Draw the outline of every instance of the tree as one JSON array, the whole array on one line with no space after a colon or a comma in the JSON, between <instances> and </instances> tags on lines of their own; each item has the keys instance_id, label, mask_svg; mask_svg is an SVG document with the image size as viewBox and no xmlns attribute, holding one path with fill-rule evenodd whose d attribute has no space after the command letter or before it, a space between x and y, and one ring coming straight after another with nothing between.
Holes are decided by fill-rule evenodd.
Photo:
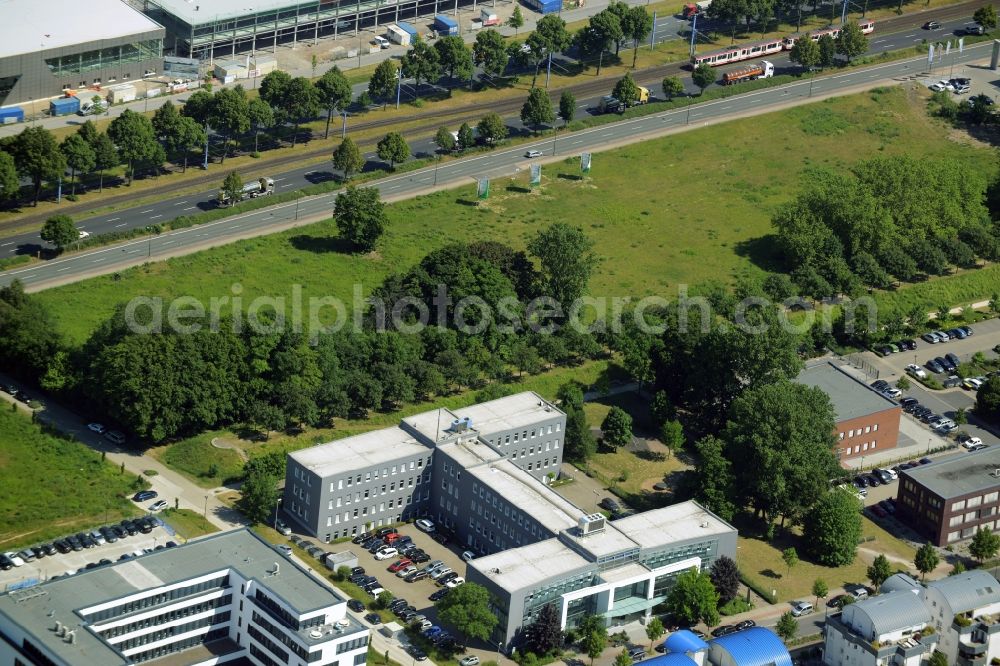
<instances>
[{"instance_id":1,"label":"tree","mask_svg":"<svg viewBox=\"0 0 1000 666\"><path fill-rule=\"evenodd\" d=\"M619 407L613 406L606 416L601 425L603 440L607 446L617 449L630 443L632 438L632 419L630 415Z\"/></svg>"},{"instance_id":2,"label":"tree","mask_svg":"<svg viewBox=\"0 0 1000 666\"><path fill-rule=\"evenodd\" d=\"M519 5L515 5L514 11L507 22L507 26L515 29L515 36L517 35L517 31L525 24L525 20Z\"/></svg>"},{"instance_id":3,"label":"tree","mask_svg":"<svg viewBox=\"0 0 1000 666\"><path fill-rule=\"evenodd\" d=\"M779 619L775 627L776 633L786 642L794 638L798 630L798 625L796 619L791 611L786 611Z\"/></svg>"},{"instance_id":4,"label":"tree","mask_svg":"<svg viewBox=\"0 0 1000 666\"><path fill-rule=\"evenodd\" d=\"M499 620L491 608L492 604L488 590L476 583L468 582L450 591L448 595L435 602L439 619L452 625L469 639L488 640Z\"/></svg>"},{"instance_id":5,"label":"tree","mask_svg":"<svg viewBox=\"0 0 1000 666\"><path fill-rule=\"evenodd\" d=\"M99 173L99 191L103 191L103 182L105 170L111 168L120 164L120 158L111 140L106 133L101 133L97 138L94 145L95 167Z\"/></svg>"},{"instance_id":6,"label":"tree","mask_svg":"<svg viewBox=\"0 0 1000 666\"><path fill-rule=\"evenodd\" d=\"M633 662L631 657L627 648L623 648L621 652L617 655L613 661L613 666L632 666Z\"/></svg>"},{"instance_id":7,"label":"tree","mask_svg":"<svg viewBox=\"0 0 1000 666\"><path fill-rule=\"evenodd\" d=\"M702 95L706 88L715 83L717 75L715 69L706 63L701 63L692 71L692 81L700 90Z\"/></svg>"},{"instance_id":8,"label":"tree","mask_svg":"<svg viewBox=\"0 0 1000 666\"><path fill-rule=\"evenodd\" d=\"M639 98L639 90L637 85L632 77L630 72L626 72L625 76L616 83L611 94L628 107L635 105Z\"/></svg>"},{"instance_id":9,"label":"tree","mask_svg":"<svg viewBox=\"0 0 1000 666\"><path fill-rule=\"evenodd\" d=\"M284 71L280 70L274 70L266 75L262 80L259 88L260 98L266 101L272 108L277 109L283 108L283 101L285 96L286 90L292 79L291 75ZM188 103L189 105L194 96L193 94Z\"/></svg>"},{"instance_id":10,"label":"tree","mask_svg":"<svg viewBox=\"0 0 1000 666\"><path fill-rule=\"evenodd\" d=\"M532 88L521 110L520 116L523 123L534 127L537 135L538 127L544 124L550 124L554 122L555 116L550 99L546 91L541 88Z\"/></svg>"},{"instance_id":11,"label":"tree","mask_svg":"<svg viewBox=\"0 0 1000 666\"><path fill-rule=\"evenodd\" d=\"M736 562L731 558L723 554L712 564L709 574L712 583L719 595L721 604L726 604L737 596L740 584L739 571Z\"/></svg>"},{"instance_id":12,"label":"tree","mask_svg":"<svg viewBox=\"0 0 1000 666\"><path fill-rule=\"evenodd\" d=\"M456 148L457 140L455 137L447 127L442 126L437 131L435 137L435 142L441 149L447 153L451 152Z\"/></svg>"},{"instance_id":13,"label":"tree","mask_svg":"<svg viewBox=\"0 0 1000 666\"><path fill-rule=\"evenodd\" d=\"M252 523L266 524L272 515L279 496L277 485L279 481L278 477L256 469L245 477L241 487L241 495L238 506Z\"/></svg>"},{"instance_id":14,"label":"tree","mask_svg":"<svg viewBox=\"0 0 1000 666\"><path fill-rule=\"evenodd\" d=\"M564 312L568 312L571 305L584 294L596 262L596 257L592 252L593 242L580 229L561 222L556 222L538 233L528 241L528 249L540 262L545 294L554 299L562 306Z\"/></svg>"},{"instance_id":15,"label":"tree","mask_svg":"<svg viewBox=\"0 0 1000 666\"><path fill-rule=\"evenodd\" d=\"M395 61L388 59L379 63L369 80L368 91L371 96L375 98L383 100L383 108L386 107L389 99L395 92L399 75L399 71Z\"/></svg>"},{"instance_id":16,"label":"tree","mask_svg":"<svg viewBox=\"0 0 1000 666\"><path fill-rule=\"evenodd\" d=\"M854 494L845 490L839 489L827 492L809 511L809 520L805 521L803 528L804 540L813 561L826 566L836 567L850 564L854 560L858 543L862 535L861 507Z\"/></svg>"},{"instance_id":17,"label":"tree","mask_svg":"<svg viewBox=\"0 0 1000 666\"><path fill-rule=\"evenodd\" d=\"M666 632L664 625L658 616L654 616L647 624L645 629L647 637L650 641L650 648L652 649L653 644L665 634Z\"/></svg>"},{"instance_id":18,"label":"tree","mask_svg":"<svg viewBox=\"0 0 1000 666\"><path fill-rule=\"evenodd\" d=\"M554 603L550 603L541 608L535 620L526 627L526 642L530 651L537 655L546 655L562 646L564 639L564 634L561 628L560 612Z\"/></svg>"},{"instance_id":19,"label":"tree","mask_svg":"<svg viewBox=\"0 0 1000 666\"><path fill-rule=\"evenodd\" d=\"M0 150L0 201L12 200L18 195L20 187L19 180L13 156L6 152Z\"/></svg>"},{"instance_id":20,"label":"tree","mask_svg":"<svg viewBox=\"0 0 1000 666\"><path fill-rule=\"evenodd\" d=\"M67 246L79 240L80 234L71 218L67 215L62 214L58 214L48 218L44 224L40 234L41 239L56 246L60 251Z\"/></svg>"},{"instance_id":21,"label":"tree","mask_svg":"<svg viewBox=\"0 0 1000 666\"><path fill-rule=\"evenodd\" d=\"M800 561L796 550L794 547L790 547L782 551L782 560L786 565L788 574L789 572Z\"/></svg>"},{"instance_id":22,"label":"tree","mask_svg":"<svg viewBox=\"0 0 1000 666\"><path fill-rule=\"evenodd\" d=\"M259 135L261 131L274 126L276 122L275 114L271 106L264 100L258 97L251 100L248 106L248 117L250 122L250 126L254 133L254 154L258 153L258 147Z\"/></svg>"},{"instance_id":23,"label":"tree","mask_svg":"<svg viewBox=\"0 0 1000 666\"><path fill-rule=\"evenodd\" d=\"M620 19L623 33L625 37L633 41L633 59L632 68L635 69L639 43L640 41L644 41L653 29L653 17L646 11L645 7L639 6L633 6L624 11Z\"/></svg>"},{"instance_id":24,"label":"tree","mask_svg":"<svg viewBox=\"0 0 1000 666\"><path fill-rule=\"evenodd\" d=\"M882 585L892 574L892 569L889 561L884 554L879 554L868 568L866 574L876 592L880 589Z\"/></svg>"},{"instance_id":25,"label":"tree","mask_svg":"<svg viewBox=\"0 0 1000 666\"><path fill-rule=\"evenodd\" d=\"M353 93L350 84L338 67L334 66L315 82L315 87L318 92L320 103L327 111L327 118L324 138L329 138L331 119L335 112L345 109L351 102Z\"/></svg>"},{"instance_id":26,"label":"tree","mask_svg":"<svg viewBox=\"0 0 1000 666\"><path fill-rule=\"evenodd\" d=\"M821 36L817 42L819 49L819 66L822 68L827 68L835 65L835 58L837 51L836 43L830 34L825 34Z\"/></svg>"},{"instance_id":27,"label":"tree","mask_svg":"<svg viewBox=\"0 0 1000 666\"><path fill-rule=\"evenodd\" d=\"M680 622L691 625L701 621L710 627L715 626L719 620L718 608L719 597L707 573L701 573L695 567L678 576L665 602L668 610Z\"/></svg>"},{"instance_id":28,"label":"tree","mask_svg":"<svg viewBox=\"0 0 1000 666\"><path fill-rule=\"evenodd\" d=\"M666 422L661 426L659 435L662 444L667 447L671 453L677 453L683 446L685 438L682 424L676 420L671 420Z\"/></svg>"},{"instance_id":29,"label":"tree","mask_svg":"<svg viewBox=\"0 0 1000 666\"><path fill-rule=\"evenodd\" d=\"M377 153L380 159L385 160L390 162L390 169L394 169L395 163L404 161L410 157L410 148L401 134L394 131L388 134L381 140L377 144Z\"/></svg>"},{"instance_id":30,"label":"tree","mask_svg":"<svg viewBox=\"0 0 1000 666\"><path fill-rule=\"evenodd\" d=\"M982 563L983 561L995 557L1000 547L1000 535L995 534L989 529L980 527L975 534L970 544L969 549L970 554Z\"/></svg>"},{"instance_id":31,"label":"tree","mask_svg":"<svg viewBox=\"0 0 1000 666\"><path fill-rule=\"evenodd\" d=\"M849 63L854 58L867 52L869 44L867 38L857 23L853 21L849 21L842 26L839 35L836 40L836 51L846 57Z\"/></svg>"},{"instance_id":32,"label":"tree","mask_svg":"<svg viewBox=\"0 0 1000 666\"><path fill-rule=\"evenodd\" d=\"M341 236L351 244L358 252L371 252L387 226L388 220L384 204L381 200L378 190L374 188L358 188L351 186L337 196L334 210L337 226Z\"/></svg>"},{"instance_id":33,"label":"tree","mask_svg":"<svg viewBox=\"0 0 1000 666\"><path fill-rule=\"evenodd\" d=\"M483 67L483 75L491 79L500 77L506 69L508 58L508 53L502 37L497 30L481 30L477 35L473 47L473 58L475 65Z\"/></svg>"},{"instance_id":34,"label":"tree","mask_svg":"<svg viewBox=\"0 0 1000 666\"><path fill-rule=\"evenodd\" d=\"M280 108L293 123L294 129L292 140L293 148L296 142L300 124L305 120L313 118L318 115L320 104L319 93L310 80L304 77L297 77L289 81L283 92Z\"/></svg>"},{"instance_id":35,"label":"tree","mask_svg":"<svg viewBox=\"0 0 1000 666\"><path fill-rule=\"evenodd\" d=\"M495 112L491 112L482 118L478 124L477 127L480 138L488 145L494 145L501 142L507 138L508 134L508 130L501 116Z\"/></svg>"},{"instance_id":36,"label":"tree","mask_svg":"<svg viewBox=\"0 0 1000 666\"><path fill-rule=\"evenodd\" d=\"M225 138L224 147L220 164L224 163L225 158L229 150L232 139L250 130L249 101L242 86L238 85L232 88L224 88L215 93L213 101L212 109L209 115L209 124Z\"/></svg>"},{"instance_id":37,"label":"tree","mask_svg":"<svg viewBox=\"0 0 1000 666\"><path fill-rule=\"evenodd\" d=\"M996 422L1000 420L1000 377L992 376L982 385L977 393L975 410L977 415L984 419Z\"/></svg>"},{"instance_id":38,"label":"tree","mask_svg":"<svg viewBox=\"0 0 1000 666\"><path fill-rule=\"evenodd\" d=\"M231 207L235 205L241 201L243 194L243 189L244 183L242 177L234 171L229 173L224 180L222 186L222 191L230 202Z\"/></svg>"},{"instance_id":39,"label":"tree","mask_svg":"<svg viewBox=\"0 0 1000 666\"><path fill-rule=\"evenodd\" d=\"M684 93L684 85L680 78L676 76L671 76L663 79L662 84L662 89L669 102L675 97Z\"/></svg>"},{"instance_id":40,"label":"tree","mask_svg":"<svg viewBox=\"0 0 1000 666\"><path fill-rule=\"evenodd\" d=\"M917 549L917 551L914 559L914 563L923 580L927 573L931 572L936 568L940 561L939 556L934 546L929 542Z\"/></svg>"},{"instance_id":41,"label":"tree","mask_svg":"<svg viewBox=\"0 0 1000 666\"><path fill-rule=\"evenodd\" d=\"M380 609L386 609L393 600L394 596L389 590L384 590L380 593L379 593L375 600L376 607Z\"/></svg>"},{"instance_id":42,"label":"tree","mask_svg":"<svg viewBox=\"0 0 1000 666\"><path fill-rule=\"evenodd\" d=\"M460 36L456 35L448 35L439 38L433 45L437 52L441 69L446 73L450 79L467 80L471 79L474 70L472 53Z\"/></svg>"},{"instance_id":43,"label":"tree","mask_svg":"<svg viewBox=\"0 0 1000 666\"><path fill-rule=\"evenodd\" d=\"M564 122L564 127L573 120L576 110L576 101L575 96L568 90L561 93L559 104L559 116Z\"/></svg>"},{"instance_id":44,"label":"tree","mask_svg":"<svg viewBox=\"0 0 1000 666\"><path fill-rule=\"evenodd\" d=\"M51 132L36 124L24 129L9 145L19 174L31 178L33 187L33 204L37 205L43 181L53 182L60 178L66 167L65 159Z\"/></svg>"},{"instance_id":45,"label":"tree","mask_svg":"<svg viewBox=\"0 0 1000 666\"><path fill-rule=\"evenodd\" d=\"M421 81L432 81L438 79L441 73L440 58L437 50L418 37L414 42L411 49L403 57L401 63L403 76L415 79L417 92L419 92Z\"/></svg>"},{"instance_id":46,"label":"tree","mask_svg":"<svg viewBox=\"0 0 1000 666\"><path fill-rule=\"evenodd\" d=\"M593 666L594 660L602 654L607 645L608 638L606 630L602 631L597 629L594 629L584 634L581 646L590 659Z\"/></svg>"},{"instance_id":47,"label":"tree","mask_svg":"<svg viewBox=\"0 0 1000 666\"><path fill-rule=\"evenodd\" d=\"M942 652L935 649L928 661L928 666L949 666L949 662L947 656Z\"/></svg>"},{"instance_id":48,"label":"tree","mask_svg":"<svg viewBox=\"0 0 1000 666\"><path fill-rule=\"evenodd\" d=\"M109 124L107 134L116 147L120 157L127 165L127 184L131 184L136 163L150 158L155 155L155 148L160 147L156 140L155 133L150 119L144 115L126 109Z\"/></svg>"},{"instance_id":49,"label":"tree","mask_svg":"<svg viewBox=\"0 0 1000 666\"><path fill-rule=\"evenodd\" d=\"M361 171L365 164L365 160L356 144L350 137L346 137L334 152L332 159L333 166L344 173L344 180L349 181L353 173Z\"/></svg>"},{"instance_id":50,"label":"tree","mask_svg":"<svg viewBox=\"0 0 1000 666\"><path fill-rule=\"evenodd\" d=\"M457 142L459 149L463 151L475 146L475 138L473 130L468 123L464 123L459 127Z\"/></svg>"},{"instance_id":51,"label":"tree","mask_svg":"<svg viewBox=\"0 0 1000 666\"><path fill-rule=\"evenodd\" d=\"M810 33L805 33L796 40L789 55L790 60L800 65L807 70L817 66L820 62L820 48L818 43L812 39Z\"/></svg>"},{"instance_id":52,"label":"tree","mask_svg":"<svg viewBox=\"0 0 1000 666\"><path fill-rule=\"evenodd\" d=\"M998 21L996 8L992 4L988 4L981 7L976 10L973 15L973 20L987 30L991 30L997 27Z\"/></svg>"},{"instance_id":53,"label":"tree","mask_svg":"<svg viewBox=\"0 0 1000 666\"><path fill-rule=\"evenodd\" d=\"M71 171L71 178L73 182L71 194L75 194L75 189L77 181L76 177L77 173L86 173L93 169L95 162L95 156L92 147L78 134L73 134L66 137L60 146L62 152Z\"/></svg>"},{"instance_id":54,"label":"tree","mask_svg":"<svg viewBox=\"0 0 1000 666\"><path fill-rule=\"evenodd\" d=\"M826 598L829 592L829 588L825 580L817 578L814 582L812 588L812 593L816 599L816 604L818 607L820 600Z\"/></svg>"},{"instance_id":55,"label":"tree","mask_svg":"<svg viewBox=\"0 0 1000 666\"><path fill-rule=\"evenodd\" d=\"M558 14L547 14L538 21L534 30L525 42L534 63L534 69L531 87L535 86L540 67L543 62L554 54L564 51L572 43L572 36L566 28L566 24Z\"/></svg>"}]
</instances>

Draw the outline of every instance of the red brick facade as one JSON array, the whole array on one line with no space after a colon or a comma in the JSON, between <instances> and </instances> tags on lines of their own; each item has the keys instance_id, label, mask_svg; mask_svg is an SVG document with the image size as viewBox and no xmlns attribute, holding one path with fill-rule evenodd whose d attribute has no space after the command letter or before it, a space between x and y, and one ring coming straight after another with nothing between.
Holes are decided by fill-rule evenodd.
<instances>
[{"instance_id":1,"label":"red brick facade","mask_svg":"<svg viewBox=\"0 0 1000 666\"><path fill-rule=\"evenodd\" d=\"M882 411L859 417L837 422L834 435L836 441L838 458L843 461L897 447L901 409L897 406Z\"/></svg>"}]
</instances>

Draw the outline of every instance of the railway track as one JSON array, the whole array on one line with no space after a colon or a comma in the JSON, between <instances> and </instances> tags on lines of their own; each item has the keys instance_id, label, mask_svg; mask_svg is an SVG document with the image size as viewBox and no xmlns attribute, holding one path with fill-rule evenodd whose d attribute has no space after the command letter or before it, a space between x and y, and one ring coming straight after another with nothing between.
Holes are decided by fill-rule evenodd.
<instances>
[{"instance_id":1,"label":"railway track","mask_svg":"<svg viewBox=\"0 0 1000 666\"><path fill-rule=\"evenodd\" d=\"M463 122L477 122L485 112L492 111L504 116L519 112L523 103L523 99L510 99L491 104L475 103L447 111L419 114L420 124L406 131L412 137L423 137L432 134L442 125L457 125ZM966 2L921 12L918 16L906 14L877 21L877 34L900 31L917 20L948 20L971 15L978 7L988 4L989 0L971 0ZM311 140L323 142L322 147L306 148L301 152L259 160L254 163L254 172L264 169L271 173L279 173L283 168L312 163L319 164L328 160L335 146L323 139L323 132L311 132ZM219 172L206 172L203 176L161 186L143 193L143 197L157 195L165 197L195 188L218 186L221 177ZM58 212L80 218L95 211L134 201L136 197L134 193L124 192L93 203L80 203L60 207ZM589 81L581 81L559 88L552 88L551 93L572 92L578 99L608 93L613 83L609 78L594 78ZM686 64L676 62L636 71L633 76L640 83L660 80L665 77L680 74ZM52 211L45 213L31 213L0 223L0 231L22 227L34 223L40 225L51 215ZM400 118L381 118L362 121L351 126L352 132L399 126ZM363 150L374 148L374 140L358 146Z\"/></svg>"}]
</instances>

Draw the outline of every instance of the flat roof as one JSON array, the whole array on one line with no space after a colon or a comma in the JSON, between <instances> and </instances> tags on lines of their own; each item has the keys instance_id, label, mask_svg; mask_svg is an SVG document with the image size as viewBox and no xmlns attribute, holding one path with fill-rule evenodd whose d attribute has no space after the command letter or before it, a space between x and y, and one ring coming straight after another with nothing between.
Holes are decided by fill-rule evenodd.
<instances>
[{"instance_id":1,"label":"flat roof","mask_svg":"<svg viewBox=\"0 0 1000 666\"><path fill-rule=\"evenodd\" d=\"M356 435L289 453L289 457L301 465L322 477L363 469L368 466L374 467L393 460L431 453L432 449L398 426L394 426Z\"/></svg>"},{"instance_id":2,"label":"flat roof","mask_svg":"<svg viewBox=\"0 0 1000 666\"><path fill-rule=\"evenodd\" d=\"M1000 468L1000 447L991 447L979 451L951 456L901 472L901 476L910 478L930 491L945 499L967 495L1000 487L1000 477L995 475Z\"/></svg>"},{"instance_id":3,"label":"flat roof","mask_svg":"<svg viewBox=\"0 0 1000 666\"><path fill-rule=\"evenodd\" d=\"M291 0L256 0L252 3L240 0L152 0L153 4L163 8L167 12L191 25L196 25L213 21L252 15L279 9L294 7L302 3Z\"/></svg>"},{"instance_id":4,"label":"flat roof","mask_svg":"<svg viewBox=\"0 0 1000 666\"><path fill-rule=\"evenodd\" d=\"M577 549L586 552L594 560L603 557L639 548L639 544L621 531L610 521L606 520L604 530L580 537L577 528L565 531L560 535L565 541L573 543Z\"/></svg>"},{"instance_id":5,"label":"flat roof","mask_svg":"<svg viewBox=\"0 0 1000 666\"><path fill-rule=\"evenodd\" d=\"M471 418L471 427L486 438L497 432L514 429L536 423L541 420L563 414L563 412L535 392L527 391L463 408L454 410L459 418Z\"/></svg>"},{"instance_id":6,"label":"flat roof","mask_svg":"<svg viewBox=\"0 0 1000 666\"><path fill-rule=\"evenodd\" d=\"M119 38L164 29L160 25L121 0L36 0L0 0L0 57L39 52L89 42Z\"/></svg>"},{"instance_id":7,"label":"flat roof","mask_svg":"<svg viewBox=\"0 0 1000 666\"><path fill-rule=\"evenodd\" d=\"M562 530L575 527L584 512L547 487L527 472L519 468L509 460L504 459L490 465L470 468L468 472L489 488L528 515L555 534Z\"/></svg>"},{"instance_id":8,"label":"flat roof","mask_svg":"<svg viewBox=\"0 0 1000 666\"><path fill-rule=\"evenodd\" d=\"M532 587L544 581L561 577L576 571L582 571L591 566L596 568L596 564L590 562L555 538L517 548L509 549L498 553L475 559L468 563L469 567L473 568L502 588L509 591Z\"/></svg>"},{"instance_id":9,"label":"flat roof","mask_svg":"<svg viewBox=\"0 0 1000 666\"><path fill-rule=\"evenodd\" d=\"M437 446L437 450L447 454L466 470L481 465L499 461L504 457L485 444L481 443L477 440L466 440L443 443Z\"/></svg>"},{"instance_id":10,"label":"flat roof","mask_svg":"<svg viewBox=\"0 0 1000 666\"><path fill-rule=\"evenodd\" d=\"M446 408L440 408L402 418L402 422L411 427L433 443L452 436L447 430L458 417L453 412Z\"/></svg>"},{"instance_id":11,"label":"flat roof","mask_svg":"<svg viewBox=\"0 0 1000 666\"><path fill-rule=\"evenodd\" d=\"M645 549L655 548L667 544L681 542L692 539L698 539L706 535L724 534L737 531L734 527L722 520L693 500L640 513L613 521L611 525Z\"/></svg>"},{"instance_id":12,"label":"flat roof","mask_svg":"<svg viewBox=\"0 0 1000 666\"><path fill-rule=\"evenodd\" d=\"M811 365L802 370L795 381L801 384L821 389L829 396L838 422L856 418L898 407L897 403L878 393L868 386L845 372L829 361Z\"/></svg>"},{"instance_id":13,"label":"flat roof","mask_svg":"<svg viewBox=\"0 0 1000 666\"><path fill-rule=\"evenodd\" d=\"M0 612L23 629L65 662L80 666L106 666L131 663L86 627L79 614L83 610L143 591L192 579L203 575L234 570L245 578L255 580L300 613L310 612L335 605L343 601L333 590L323 585L288 559L280 556L271 546L246 528L207 537L176 548L164 549L115 564L80 572L72 576L49 581L34 587L0 595ZM74 644L68 643L51 631L57 620L76 632ZM275 561L280 563L280 573L273 575Z\"/></svg>"}]
</instances>

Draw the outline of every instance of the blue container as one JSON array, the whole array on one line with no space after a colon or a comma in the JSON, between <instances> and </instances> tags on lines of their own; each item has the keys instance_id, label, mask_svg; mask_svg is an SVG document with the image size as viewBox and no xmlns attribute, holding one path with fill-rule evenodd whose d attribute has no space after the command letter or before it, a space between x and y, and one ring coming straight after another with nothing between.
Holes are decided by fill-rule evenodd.
<instances>
[{"instance_id":1,"label":"blue container","mask_svg":"<svg viewBox=\"0 0 1000 666\"><path fill-rule=\"evenodd\" d=\"M54 116L74 115L80 108L80 101L75 97L65 97L52 100L50 103L50 114Z\"/></svg>"},{"instance_id":2,"label":"blue container","mask_svg":"<svg viewBox=\"0 0 1000 666\"><path fill-rule=\"evenodd\" d=\"M24 121L24 111L19 107L9 107L7 108L0 109L0 124L9 124Z\"/></svg>"},{"instance_id":3,"label":"blue container","mask_svg":"<svg viewBox=\"0 0 1000 666\"><path fill-rule=\"evenodd\" d=\"M400 29L409 34L411 39L411 43L416 40L419 34L416 28L410 24L405 22L397 22L396 24Z\"/></svg>"},{"instance_id":4,"label":"blue container","mask_svg":"<svg viewBox=\"0 0 1000 666\"><path fill-rule=\"evenodd\" d=\"M542 14L546 14L558 12L561 7L562 0L524 0L526 5L533 10Z\"/></svg>"},{"instance_id":5,"label":"blue container","mask_svg":"<svg viewBox=\"0 0 1000 666\"><path fill-rule=\"evenodd\" d=\"M459 35L459 26L458 22L448 16L440 15L436 15L434 18L434 28L439 35Z\"/></svg>"}]
</instances>

